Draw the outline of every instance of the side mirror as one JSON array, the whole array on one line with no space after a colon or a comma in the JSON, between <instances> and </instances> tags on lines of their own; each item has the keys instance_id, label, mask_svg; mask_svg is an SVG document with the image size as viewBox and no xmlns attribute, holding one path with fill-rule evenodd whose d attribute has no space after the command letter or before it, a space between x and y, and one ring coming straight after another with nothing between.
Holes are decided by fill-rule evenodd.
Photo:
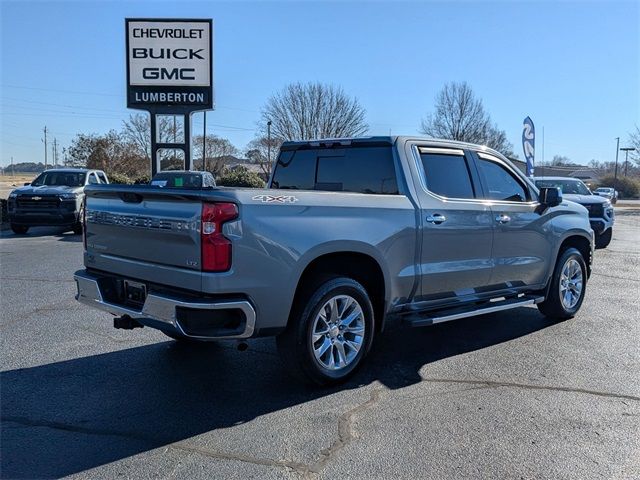
<instances>
[{"instance_id":1,"label":"side mirror","mask_svg":"<svg viewBox=\"0 0 640 480\"><path fill-rule=\"evenodd\" d=\"M556 187L544 187L540 189L539 196L539 200L541 204L548 208L553 207L559 205L562 201L562 193L560 189Z\"/></svg>"}]
</instances>

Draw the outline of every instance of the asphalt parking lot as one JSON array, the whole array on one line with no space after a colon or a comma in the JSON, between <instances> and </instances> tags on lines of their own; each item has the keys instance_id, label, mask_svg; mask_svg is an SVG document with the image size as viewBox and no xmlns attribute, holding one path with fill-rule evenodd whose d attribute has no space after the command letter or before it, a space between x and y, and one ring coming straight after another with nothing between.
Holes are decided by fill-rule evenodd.
<instances>
[{"instance_id":1,"label":"asphalt parking lot","mask_svg":"<svg viewBox=\"0 0 640 480\"><path fill-rule=\"evenodd\" d=\"M77 478L456 478L640 479L640 209L619 213L612 243L607 250L598 250L584 305L576 319L551 324L533 308L524 308L421 329L393 328L380 336L366 365L352 381L338 389L313 389L296 384L282 371L272 338L252 341L247 352L238 352L233 344L179 345L148 327L132 331L114 330L110 317L76 303L72 273L81 266L82 238L55 229L37 228L22 238L4 231L1 241L1 298L1 477L6 478L36 478L70 476Z\"/></svg>"}]
</instances>

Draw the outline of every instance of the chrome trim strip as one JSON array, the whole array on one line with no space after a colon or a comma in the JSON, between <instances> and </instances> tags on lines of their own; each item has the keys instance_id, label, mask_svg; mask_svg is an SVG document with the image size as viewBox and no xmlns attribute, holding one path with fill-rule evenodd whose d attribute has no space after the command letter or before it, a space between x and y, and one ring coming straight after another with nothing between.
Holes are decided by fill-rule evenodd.
<instances>
[{"instance_id":1,"label":"chrome trim strip","mask_svg":"<svg viewBox=\"0 0 640 480\"><path fill-rule=\"evenodd\" d=\"M148 295L142 309L138 310L110 303L105 301L96 278L86 273L79 273L74 276L77 286L76 300L91 307L116 315L128 315L144 323L145 320L153 320L163 322L182 335L190 338L206 340L217 339L239 339L251 337L255 331L256 313L253 307L248 301L244 300L221 302L213 302L199 301L191 302L152 293ZM177 320L175 312L178 306L189 308L207 309L211 310L238 309L244 313L246 319L245 330L239 335L209 337L195 336L186 334Z\"/></svg>"},{"instance_id":2,"label":"chrome trim strip","mask_svg":"<svg viewBox=\"0 0 640 480\"><path fill-rule=\"evenodd\" d=\"M418 146L419 153L431 153L449 155L455 155L464 156L464 152L462 149L458 149L442 147L422 147Z\"/></svg>"},{"instance_id":3,"label":"chrome trim strip","mask_svg":"<svg viewBox=\"0 0 640 480\"><path fill-rule=\"evenodd\" d=\"M514 308L539 303L543 301L545 297L537 297L515 302L484 308L468 312L446 315L439 317L432 317L431 320L433 324L475 316Z\"/></svg>"}]
</instances>

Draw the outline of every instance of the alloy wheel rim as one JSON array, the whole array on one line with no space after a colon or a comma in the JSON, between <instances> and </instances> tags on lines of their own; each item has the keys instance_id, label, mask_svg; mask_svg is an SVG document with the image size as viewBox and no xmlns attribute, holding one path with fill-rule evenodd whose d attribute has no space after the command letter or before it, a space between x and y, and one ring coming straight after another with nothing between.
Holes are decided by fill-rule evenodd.
<instances>
[{"instance_id":1,"label":"alloy wheel rim","mask_svg":"<svg viewBox=\"0 0 640 480\"><path fill-rule=\"evenodd\" d=\"M315 359L324 370L334 371L344 369L353 363L364 343L365 327L364 313L359 303L352 297L348 295L338 295L327 300L318 312L313 322L312 335L311 341Z\"/></svg>"},{"instance_id":2,"label":"alloy wheel rim","mask_svg":"<svg viewBox=\"0 0 640 480\"><path fill-rule=\"evenodd\" d=\"M578 261L571 257L564 265L561 272L559 289L560 297L563 307L568 310L574 309L581 297L583 289L583 276L582 269Z\"/></svg>"}]
</instances>

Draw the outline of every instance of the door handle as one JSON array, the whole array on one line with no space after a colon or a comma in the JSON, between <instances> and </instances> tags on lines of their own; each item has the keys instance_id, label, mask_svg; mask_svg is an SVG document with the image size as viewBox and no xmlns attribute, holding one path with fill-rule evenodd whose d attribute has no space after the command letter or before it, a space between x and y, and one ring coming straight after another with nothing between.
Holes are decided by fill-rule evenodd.
<instances>
[{"instance_id":1,"label":"door handle","mask_svg":"<svg viewBox=\"0 0 640 480\"><path fill-rule=\"evenodd\" d=\"M436 213L435 214L426 216L426 220L427 222L432 223L438 225L446 221L446 217L440 214Z\"/></svg>"},{"instance_id":2,"label":"door handle","mask_svg":"<svg viewBox=\"0 0 640 480\"><path fill-rule=\"evenodd\" d=\"M508 215L502 214L495 216L496 223L497 222L501 224L505 224L509 222L510 222L511 218Z\"/></svg>"}]
</instances>

